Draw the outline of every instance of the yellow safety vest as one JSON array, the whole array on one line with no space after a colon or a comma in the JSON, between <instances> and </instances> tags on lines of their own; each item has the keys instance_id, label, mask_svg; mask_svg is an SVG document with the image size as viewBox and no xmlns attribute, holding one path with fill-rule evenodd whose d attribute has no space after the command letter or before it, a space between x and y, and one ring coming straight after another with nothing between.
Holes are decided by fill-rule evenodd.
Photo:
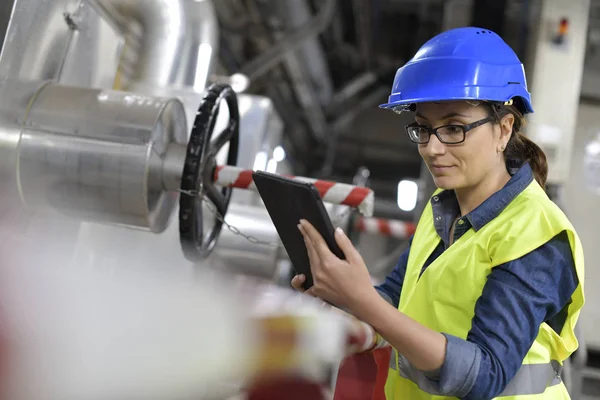
<instances>
[{"instance_id":1,"label":"yellow safety vest","mask_svg":"<svg viewBox=\"0 0 600 400\"><path fill-rule=\"evenodd\" d=\"M559 376L562 364L579 346L573 331L584 302L583 284L584 280L584 257L579 239L567 217L547 196L538 183L534 181L509 204L500 215L477 231L470 229L440 256L419 276L423 266L440 241L440 236L435 232L431 203L426 207L420 220L412 243L399 306L399 310L420 323L436 331L450 334L465 339L471 327L476 301L480 297L488 275L494 267L519 258L536 249L563 231L567 231L580 284L573 295L565 324L559 336L547 323L542 323L537 337L523 361L522 367L497 399L537 399L556 400L570 398ZM393 350L385 390L387 400L424 400L449 398L424 392L411 378L412 366L406 365Z\"/></svg>"}]
</instances>

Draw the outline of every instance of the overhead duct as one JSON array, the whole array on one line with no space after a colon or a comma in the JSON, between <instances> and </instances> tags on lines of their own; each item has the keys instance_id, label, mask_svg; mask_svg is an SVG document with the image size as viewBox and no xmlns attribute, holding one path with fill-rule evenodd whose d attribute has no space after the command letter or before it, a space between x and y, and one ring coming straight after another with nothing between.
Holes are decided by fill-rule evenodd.
<instances>
[{"instance_id":1,"label":"overhead duct","mask_svg":"<svg viewBox=\"0 0 600 400\"><path fill-rule=\"evenodd\" d=\"M139 93L158 96L180 96L186 105L188 127L191 126L199 101L214 67L214 61L219 43L217 18L212 2L208 0L175 0L171 1L157 0L95 0L98 5L119 27L127 41L127 51L122 58L117 81L118 89Z\"/></svg>"}]
</instances>

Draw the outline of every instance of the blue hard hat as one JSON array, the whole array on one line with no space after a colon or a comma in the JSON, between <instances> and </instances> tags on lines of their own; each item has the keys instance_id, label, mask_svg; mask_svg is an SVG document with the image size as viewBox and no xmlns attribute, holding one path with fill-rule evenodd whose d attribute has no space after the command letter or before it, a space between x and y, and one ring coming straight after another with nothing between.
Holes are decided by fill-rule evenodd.
<instances>
[{"instance_id":1,"label":"blue hard hat","mask_svg":"<svg viewBox=\"0 0 600 400\"><path fill-rule=\"evenodd\" d=\"M437 35L424 44L410 61L397 70L388 103L380 105L380 107L402 111L411 108L415 103L455 100L474 100L506 103L512 100L517 108L524 114L533 112L530 93L528 92L524 68L514 51L495 33L486 29L471 27L464 27L447 31Z\"/></svg>"}]
</instances>

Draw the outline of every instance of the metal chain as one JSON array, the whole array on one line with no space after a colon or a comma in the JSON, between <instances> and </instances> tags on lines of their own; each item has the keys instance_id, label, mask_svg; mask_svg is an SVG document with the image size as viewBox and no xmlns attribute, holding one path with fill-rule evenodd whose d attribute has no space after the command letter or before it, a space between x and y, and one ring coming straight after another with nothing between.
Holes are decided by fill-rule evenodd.
<instances>
[{"instance_id":1,"label":"metal chain","mask_svg":"<svg viewBox=\"0 0 600 400\"><path fill-rule=\"evenodd\" d=\"M191 196L198 197L202 197L202 200L206 205L208 209L229 231L235 235L241 236L251 243L259 245L265 245L276 248L282 245L281 241L273 242L269 242L258 239L254 236L245 234L235 227L226 222L224 217L217 210L213 203L205 196L201 196L199 192L191 191L179 190L180 193ZM334 225L339 225L345 217L351 214L354 208L348 207L349 208L337 216L333 222Z\"/></svg>"}]
</instances>

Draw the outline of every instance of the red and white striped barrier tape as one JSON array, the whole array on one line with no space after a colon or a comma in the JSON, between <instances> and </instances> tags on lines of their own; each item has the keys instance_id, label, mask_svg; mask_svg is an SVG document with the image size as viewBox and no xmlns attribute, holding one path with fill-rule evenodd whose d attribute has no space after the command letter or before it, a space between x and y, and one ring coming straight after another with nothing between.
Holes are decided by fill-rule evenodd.
<instances>
[{"instance_id":1,"label":"red and white striped barrier tape","mask_svg":"<svg viewBox=\"0 0 600 400\"><path fill-rule=\"evenodd\" d=\"M393 220L377 218L361 218L357 220L356 229L361 232L379 234L385 236L394 237L400 239L408 239L415 232L416 228L414 223L397 220Z\"/></svg>"},{"instance_id":2,"label":"red and white striped barrier tape","mask_svg":"<svg viewBox=\"0 0 600 400\"><path fill-rule=\"evenodd\" d=\"M313 183L316 188L319 192L323 201L334 204L356 207L364 216L369 217L373 215L374 201L374 194L371 189L348 184L303 177L284 175L285 176L299 181ZM253 171L231 166L217 166L214 175L214 184L221 186L226 186L243 189L256 190L252 177Z\"/></svg>"}]
</instances>

